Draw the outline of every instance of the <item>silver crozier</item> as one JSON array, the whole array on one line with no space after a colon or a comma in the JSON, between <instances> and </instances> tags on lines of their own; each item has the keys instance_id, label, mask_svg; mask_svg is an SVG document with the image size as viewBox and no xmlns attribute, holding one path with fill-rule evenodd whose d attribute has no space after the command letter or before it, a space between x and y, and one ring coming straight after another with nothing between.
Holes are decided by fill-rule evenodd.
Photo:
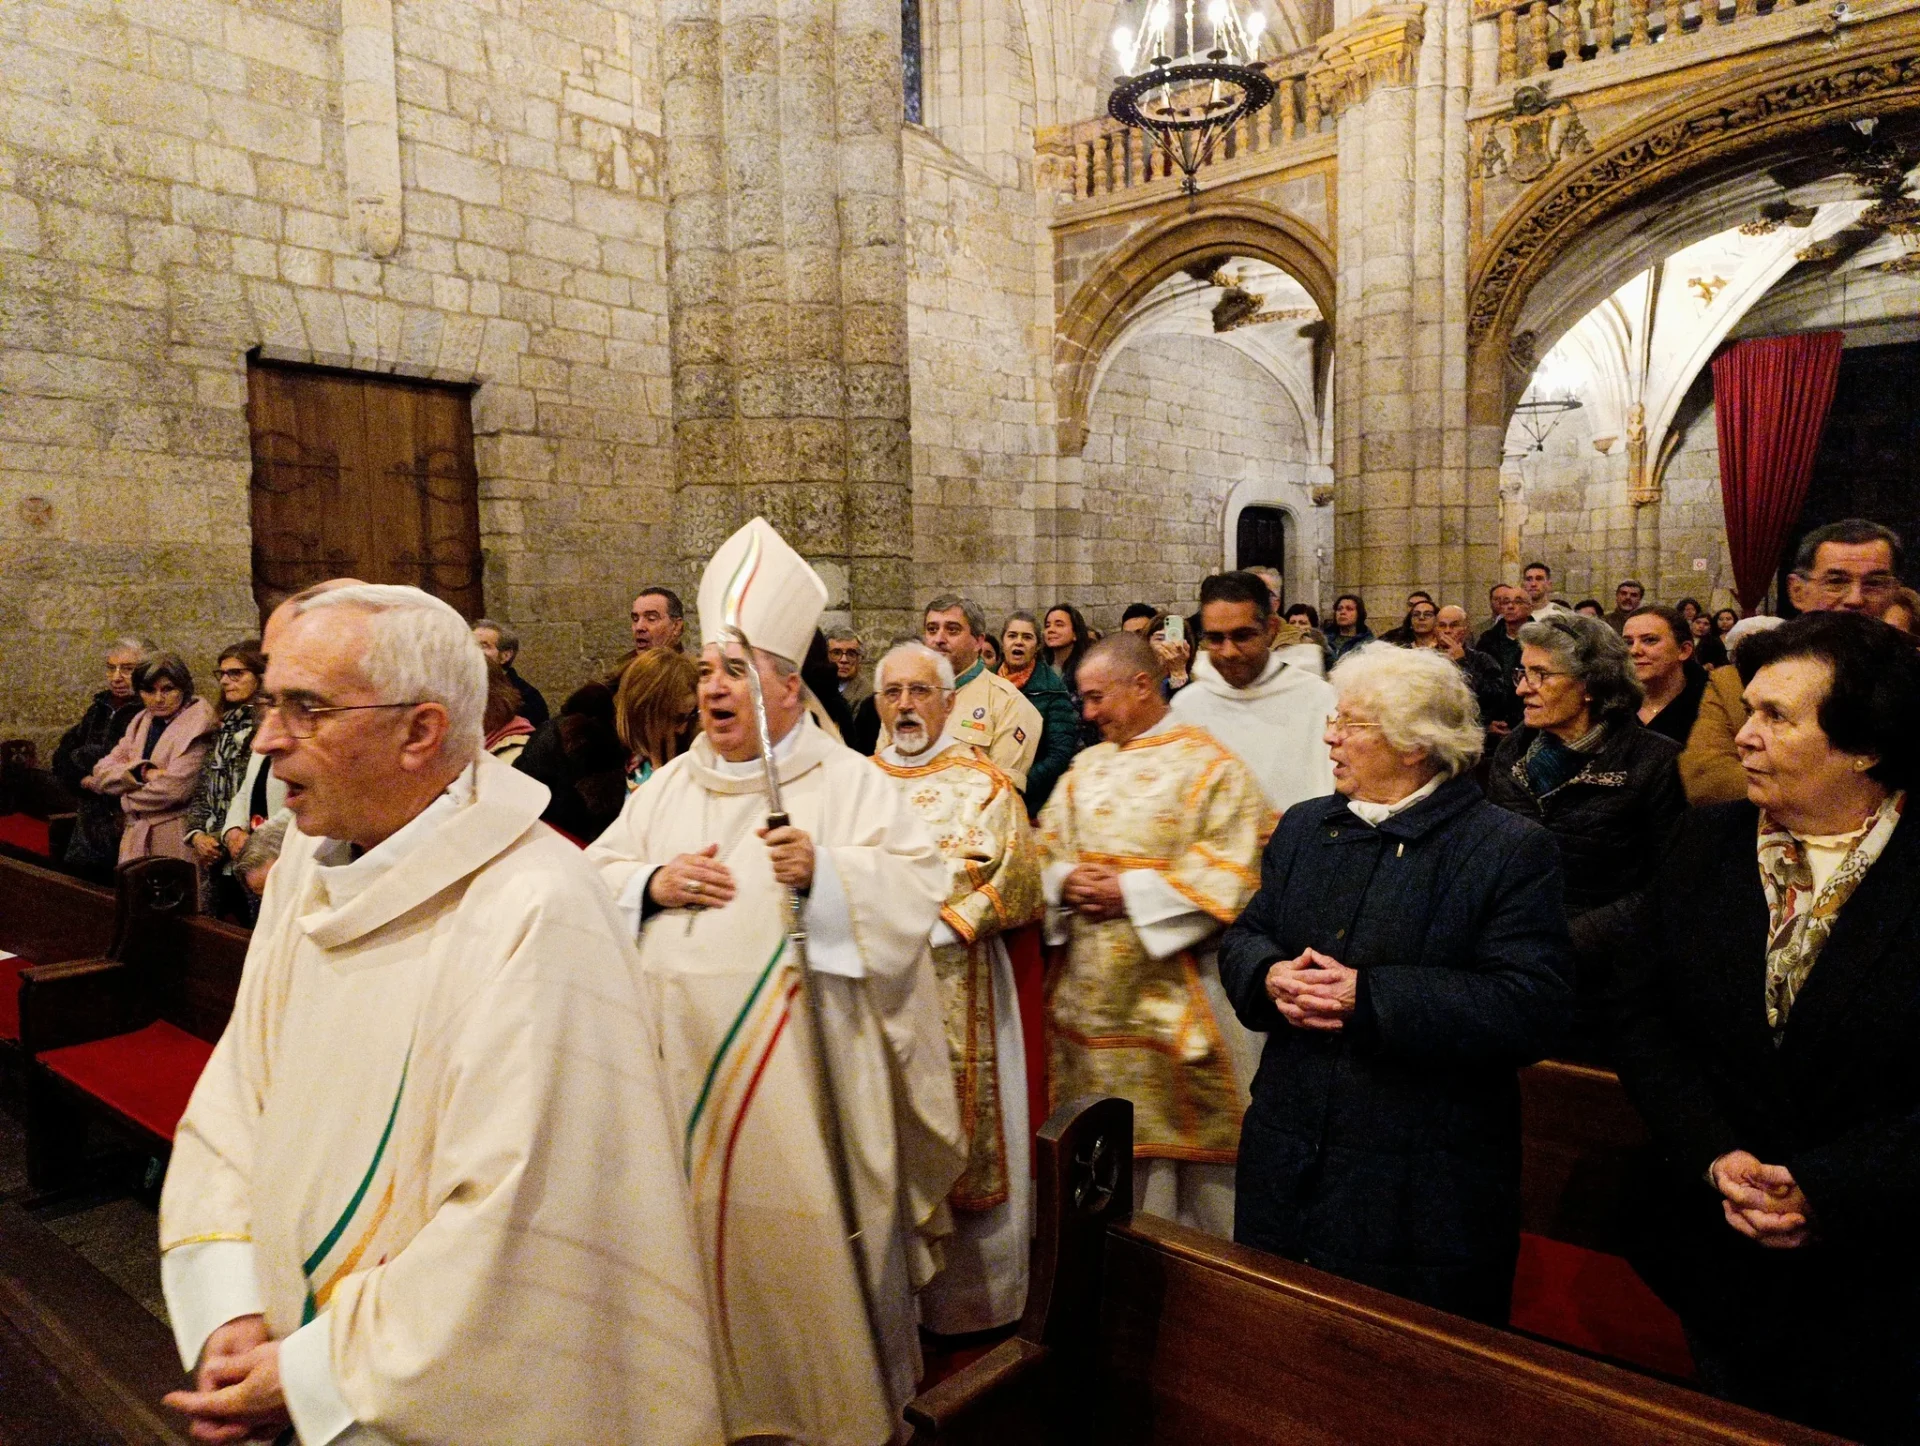
<instances>
[{"instance_id":1,"label":"silver crozier","mask_svg":"<svg viewBox=\"0 0 1920 1446\"><path fill-rule=\"evenodd\" d=\"M850 1249L875 1360L884 1387L886 1383L886 1359L878 1314L864 1259L863 1234L854 1199L850 1167L842 1132L838 1091L825 1036L821 995L808 959L806 931L799 900L791 887L782 887L787 937L805 1000L814 1065L825 1116L825 1136L842 1224ZM724 632L741 647L762 764L769 810L766 824L770 830L789 826L791 821L784 808L778 770L768 726L762 684L752 656L752 644L741 629L730 625Z\"/></svg>"}]
</instances>

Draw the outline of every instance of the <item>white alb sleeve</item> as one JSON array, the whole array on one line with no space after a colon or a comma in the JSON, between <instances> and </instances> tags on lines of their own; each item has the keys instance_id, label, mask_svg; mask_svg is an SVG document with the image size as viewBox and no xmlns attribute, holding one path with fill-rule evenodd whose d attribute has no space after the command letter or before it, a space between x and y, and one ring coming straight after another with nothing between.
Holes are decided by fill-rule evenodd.
<instances>
[{"instance_id":1,"label":"white alb sleeve","mask_svg":"<svg viewBox=\"0 0 1920 1446\"><path fill-rule=\"evenodd\" d=\"M358 1422L339 1390L332 1371L330 1312L323 1312L282 1340L279 1361L282 1391L301 1446L375 1446L387 1438Z\"/></svg>"},{"instance_id":2,"label":"white alb sleeve","mask_svg":"<svg viewBox=\"0 0 1920 1446\"><path fill-rule=\"evenodd\" d=\"M253 1243L241 1240L203 1240L174 1247L160 1257L164 1299L184 1368L194 1371L208 1337L219 1327L238 1317L264 1313L264 1303L257 1279Z\"/></svg>"},{"instance_id":3,"label":"white alb sleeve","mask_svg":"<svg viewBox=\"0 0 1920 1446\"><path fill-rule=\"evenodd\" d=\"M803 916L807 931L807 960L811 970L852 979L864 978L866 970L854 933L849 902L830 849L816 848L812 887L804 906Z\"/></svg>"},{"instance_id":4,"label":"white alb sleeve","mask_svg":"<svg viewBox=\"0 0 1920 1446\"><path fill-rule=\"evenodd\" d=\"M646 890L659 865L643 865L631 876L616 899L616 907L628 924L632 936L637 939L641 928Z\"/></svg>"},{"instance_id":5,"label":"white alb sleeve","mask_svg":"<svg viewBox=\"0 0 1920 1446\"><path fill-rule=\"evenodd\" d=\"M1050 946L1064 945L1069 941L1071 912L1063 903L1063 891L1064 881L1078 865L1069 861L1060 861L1045 866L1042 872L1043 896L1047 906L1044 928L1044 942Z\"/></svg>"},{"instance_id":6,"label":"white alb sleeve","mask_svg":"<svg viewBox=\"0 0 1920 1446\"><path fill-rule=\"evenodd\" d=\"M1161 959L1193 946L1220 928L1219 922L1179 893L1156 870L1130 869L1119 874L1119 885L1129 919L1150 958Z\"/></svg>"}]
</instances>

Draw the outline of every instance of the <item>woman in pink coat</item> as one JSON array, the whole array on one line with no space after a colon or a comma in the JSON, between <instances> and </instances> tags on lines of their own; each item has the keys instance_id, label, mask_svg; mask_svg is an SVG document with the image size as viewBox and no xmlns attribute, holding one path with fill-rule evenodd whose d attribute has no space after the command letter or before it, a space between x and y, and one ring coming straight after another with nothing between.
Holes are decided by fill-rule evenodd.
<instances>
[{"instance_id":1,"label":"woman in pink coat","mask_svg":"<svg viewBox=\"0 0 1920 1446\"><path fill-rule=\"evenodd\" d=\"M217 721L213 708L195 694L190 671L178 654L162 652L139 664L133 680L143 706L116 746L81 783L85 789L120 799L125 821L118 858L120 864L148 856L170 856L192 861L195 855L184 839L186 816Z\"/></svg>"}]
</instances>

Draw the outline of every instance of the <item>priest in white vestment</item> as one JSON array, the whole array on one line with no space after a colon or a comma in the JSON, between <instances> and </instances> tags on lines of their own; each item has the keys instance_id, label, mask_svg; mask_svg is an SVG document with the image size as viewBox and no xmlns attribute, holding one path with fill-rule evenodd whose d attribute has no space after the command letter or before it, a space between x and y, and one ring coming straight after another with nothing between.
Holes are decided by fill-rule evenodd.
<instances>
[{"instance_id":1,"label":"priest in white vestment","mask_svg":"<svg viewBox=\"0 0 1920 1446\"><path fill-rule=\"evenodd\" d=\"M1027 1294L1033 1205L1025 1048L1012 965L1002 935L1043 915L1038 852L1020 792L982 749L945 732L955 698L954 673L947 657L915 641L897 646L880 661L875 676L877 707L890 738L873 759L932 833L949 868L949 894L930 937L946 1015L947 1034L968 1157L967 1169L949 1196L956 1232L945 1242L945 1266L920 1297L922 1323L936 1334L966 1334L1009 1325L1022 1317Z\"/></svg>"},{"instance_id":2,"label":"priest in white vestment","mask_svg":"<svg viewBox=\"0 0 1920 1446\"><path fill-rule=\"evenodd\" d=\"M652 778L588 852L639 937L643 979L658 1001L680 1166L690 1186L713 1316L722 1406L729 1438L768 1436L823 1446L878 1446L895 1435L921 1369L913 1294L934 1275L951 1221L945 1198L965 1164L940 997L927 942L947 895L947 868L932 837L877 768L806 720L798 669L828 595L818 576L763 520L757 518L716 552L699 589L701 738ZM788 890L798 897L841 1116L827 1118L788 920ZM789 826L770 830L764 770L746 670L758 673ZM832 1160L836 1137L847 1158L861 1238L858 1262L845 1228ZM751 657L724 631L731 625L748 636ZM870 1323L856 1269L863 1271L875 1319Z\"/></svg>"},{"instance_id":3,"label":"priest in white vestment","mask_svg":"<svg viewBox=\"0 0 1920 1446\"><path fill-rule=\"evenodd\" d=\"M196 1387L168 1397L206 1441L275 1435L290 1424L303 1446L568 1442L711 1443L722 1439L710 1333L690 1209L677 1173L653 1016L623 922L579 853L539 821L547 790L480 751L486 665L457 612L415 588L359 585L304 599L279 631L266 676L253 748L271 760L297 821L268 885L233 1011L179 1126L160 1207L163 1284L176 1339Z\"/></svg>"}]
</instances>

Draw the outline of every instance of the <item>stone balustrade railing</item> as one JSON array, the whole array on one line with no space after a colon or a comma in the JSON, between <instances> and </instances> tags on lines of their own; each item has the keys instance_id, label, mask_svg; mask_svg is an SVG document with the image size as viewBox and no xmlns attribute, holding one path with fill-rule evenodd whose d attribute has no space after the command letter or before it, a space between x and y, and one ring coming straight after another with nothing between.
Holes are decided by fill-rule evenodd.
<instances>
[{"instance_id":1,"label":"stone balustrade railing","mask_svg":"<svg viewBox=\"0 0 1920 1446\"><path fill-rule=\"evenodd\" d=\"M1042 141L1042 149L1052 152L1054 176L1063 205L1111 197L1170 178L1175 171L1147 133L1104 116L1075 124ZM1271 104L1237 122L1220 141L1200 173L1292 145L1296 140L1318 135L1332 120L1322 90L1308 80L1320 56L1320 46L1259 63L1276 85Z\"/></svg>"},{"instance_id":2,"label":"stone balustrade railing","mask_svg":"<svg viewBox=\"0 0 1920 1446\"><path fill-rule=\"evenodd\" d=\"M1522 80L1704 31L1713 32L1755 17L1791 10L1808 0L1480 0L1475 12L1476 22L1497 25L1497 81Z\"/></svg>"}]
</instances>

